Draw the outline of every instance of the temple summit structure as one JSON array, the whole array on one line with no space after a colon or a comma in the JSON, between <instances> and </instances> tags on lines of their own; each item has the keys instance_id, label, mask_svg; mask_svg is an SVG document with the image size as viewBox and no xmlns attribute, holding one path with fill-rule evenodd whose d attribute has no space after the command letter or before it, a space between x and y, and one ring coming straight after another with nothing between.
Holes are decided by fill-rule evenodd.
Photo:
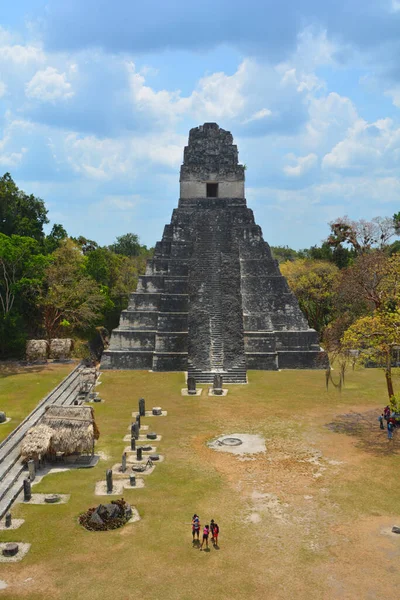
<instances>
[{"instance_id":1,"label":"temple summit structure","mask_svg":"<svg viewBox=\"0 0 400 600\"><path fill-rule=\"evenodd\" d=\"M212 382L214 375L219 372L226 383L247 383L247 369L273 370L326 368L328 358L319 345L317 332L310 328L296 300L271 253L269 245L264 241L261 229L255 222L252 210L247 207L244 188L245 168L238 161L238 151L230 132L223 130L215 123L206 123L199 127L191 129L180 173L180 196L178 208L174 209L170 224L165 226L162 241L156 243L154 257L148 261L145 275L140 276L136 292L131 294L128 308L122 312L119 327L112 332L109 349L103 353L101 369L141 369L157 371L186 371L199 382Z\"/></svg>"}]
</instances>

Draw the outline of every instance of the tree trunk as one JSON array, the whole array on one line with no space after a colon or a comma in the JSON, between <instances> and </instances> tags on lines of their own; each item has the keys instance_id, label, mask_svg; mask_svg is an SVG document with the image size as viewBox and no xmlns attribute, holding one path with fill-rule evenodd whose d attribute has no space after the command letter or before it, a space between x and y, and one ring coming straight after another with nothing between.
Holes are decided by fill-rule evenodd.
<instances>
[{"instance_id":1,"label":"tree trunk","mask_svg":"<svg viewBox=\"0 0 400 600\"><path fill-rule=\"evenodd\" d=\"M394 392L392 379L391 364L391 352L389 351L387 355L385 373L386 380L389 399L389 401L393 395L394 397Z\"/></svg>"}]
</instances>

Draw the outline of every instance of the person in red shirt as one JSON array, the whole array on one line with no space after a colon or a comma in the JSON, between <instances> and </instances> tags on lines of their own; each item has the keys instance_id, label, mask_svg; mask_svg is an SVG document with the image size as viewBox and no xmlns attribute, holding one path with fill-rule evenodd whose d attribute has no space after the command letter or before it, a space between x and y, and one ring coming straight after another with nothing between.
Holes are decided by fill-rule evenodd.
<instances>
[{"instance_id":1,"label":"person in red shirt","mask_svg":"<svg viewBox=\"0 0 400 600\"><path fill-rule=\"evenodd\" d=\"M218 546L218 542L219 528L218 524L213 521L212 528L212 537L214 546Z\"/></svg>"}]
</instances>

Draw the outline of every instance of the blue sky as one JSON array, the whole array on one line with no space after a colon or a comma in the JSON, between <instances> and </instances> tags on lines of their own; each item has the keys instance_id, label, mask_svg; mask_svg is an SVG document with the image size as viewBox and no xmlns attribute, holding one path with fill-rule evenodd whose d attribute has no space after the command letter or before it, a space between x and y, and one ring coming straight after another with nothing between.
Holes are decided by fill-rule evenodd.
<instances>
[{"instance_id":1,"label":"blue sky","mask_svg":"<svg viewBox=\"0 0 400 600\"><path fill-rule=\"evenodd\" d=\"M139 234L142 242L152 246L159 238L179 199L179 165L190 128L211 120L233 133L241 161L246 164L246 197L269 244L301 248L317 244L328 235L328 222L346 214L353 219L393 215L400 207L400 0L326 0L249 0L245 3L234 0L145 0L21 0L0 3L0 174L9 171L20 187L45 199L52 223L60 221L71 235L84 235L106 245L128 230Z\"/></svg>"}]
</instances>

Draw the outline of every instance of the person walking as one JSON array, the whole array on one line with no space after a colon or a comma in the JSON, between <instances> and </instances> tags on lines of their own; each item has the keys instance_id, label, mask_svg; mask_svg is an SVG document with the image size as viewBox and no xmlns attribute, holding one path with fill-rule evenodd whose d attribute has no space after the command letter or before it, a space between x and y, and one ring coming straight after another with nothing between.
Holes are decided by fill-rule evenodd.
<instances>
[{"instance_id":1,"label":"person walking","mask_svg":"<svg viewBox=\"0 0 400 600\"><path fill-rule=\"evenodd\" d=\"M206 547L208 550L208 539L210 531L209 525L208 524L204 526L203 533L203 537L202 542L200 548L201 551L204 543L205 541L206 543Z\"/></svg>"},{"instance_id":2,"label":"person walking","mask_svg":"<svg viewBox=\"0 0 400 600\"><path fill-rule=\"evenodd\" d=\"M387 425L387 427L388 439L391 440L393 439L393 431L394 427L392 422L390 420Z\"/></svg>"},{"instance_id":3,"label":"person walking","mask_svg":"<svg viewBox=\"0 0 400 600\"><path fill-rule=\"evenodd\" d=\"M383 421L384 421L384 417L383 412L378 418L378 420L380 424L380 429L383 430L384 430L384 426Z\"/></svg>"},{"instance_id":4,"label":"person walking","mask_svg":"<svg viewBox=\"0 0 400 600\"><path fill-rule=\"evenodd\" d=\"M199 542L200 524L200 520L197 514L194 514L192 520L192 531L193 543L195 540L195 535L197 535L197 539Z\"/></svg>"}]
</instances>

